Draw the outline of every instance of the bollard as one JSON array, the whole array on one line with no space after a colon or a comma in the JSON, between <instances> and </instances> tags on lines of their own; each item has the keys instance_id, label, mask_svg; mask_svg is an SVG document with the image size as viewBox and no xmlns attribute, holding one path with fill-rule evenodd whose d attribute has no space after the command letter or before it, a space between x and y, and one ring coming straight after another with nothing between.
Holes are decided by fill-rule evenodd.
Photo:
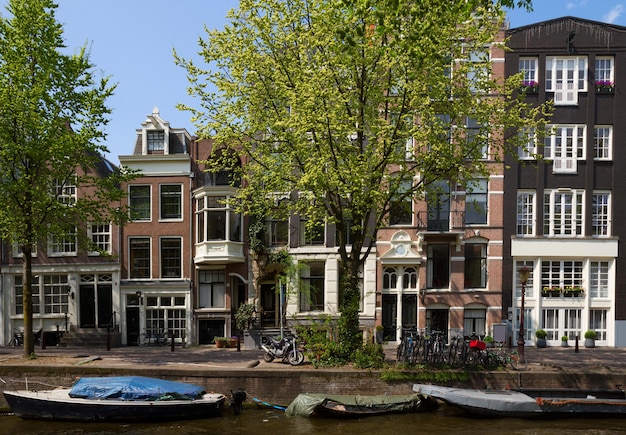
<instances>
[{"instance_id":1,"label":"bollard","mask_svg":"<svg viewBox=\"0 0 626 435\"><path fill-rule=\"evenodd\" d=\"M580 336L576 335L575 340L575 353L578 353L579 351L579 337Z\"/></svg>"},{"instance_id":2,"label":"bollard","mask_svg":"<svg viewBox=\"0 0 626 435\"><path fill-rule=\"evenodd\" d=\"M171 331L170 331L171 343L171 352L174 352L175 348L175 344L173 332Z\"/></svg>"}]
</instances>

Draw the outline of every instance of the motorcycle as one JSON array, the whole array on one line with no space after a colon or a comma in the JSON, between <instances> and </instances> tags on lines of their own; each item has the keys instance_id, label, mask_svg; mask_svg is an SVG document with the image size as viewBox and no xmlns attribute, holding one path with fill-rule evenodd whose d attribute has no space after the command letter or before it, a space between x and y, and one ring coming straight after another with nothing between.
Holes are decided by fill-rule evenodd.
<instances>
[{"instance_id":1,"label":"motorcycle","mask_svg":"<svg viewBox=\"0 0 626 435\"><path fill-rule=\"evenodd\" d=\"M296 366L302 364L304 360L304 353L298 348L296 336L290 335L278 340L277 340L272 337L267 337L266 343L262 344L262 348L265 352L264 357L264 361L271 362L275 359L282 359L283 362L288 361L291 365Z\"/></svg>"}]
</instances>

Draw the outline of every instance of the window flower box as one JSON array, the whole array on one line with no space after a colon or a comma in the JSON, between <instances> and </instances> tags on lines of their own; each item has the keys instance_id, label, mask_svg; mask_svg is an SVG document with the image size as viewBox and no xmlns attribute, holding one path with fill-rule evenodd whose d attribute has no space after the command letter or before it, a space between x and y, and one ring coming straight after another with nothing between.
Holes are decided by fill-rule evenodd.
<instances>
[{"instance_id":1,"label":"window flower box","mask_svg":"<svg viewBox=\"0 0 626 435\"><path fill-rule=\"evenodd\" d=\"M596 81L595 84L595 91L596 93L605 94L613 94L614 92L614 83L609 81Z\"/></svg>"},{"instance_id":2,"label":"window flower box","mask_svg":"<svg viewBox=\"0 0 626 435\"><path fill-rule=\"evenodd\" d=\"M539 83L535 81L523 81L520 87L520 92L523 92L527 94L534 94L538 93L539 89Z\"/></svg>"},{"instance_id":3,"label":"window flower box","mask_svg":"<svg viewBox=\"0 0 626 435\"><path fill-rule=\"evenodd\" d=\"M584 289L582 287L576 286L568 286L563 289L563 295L566 297L579 297L584 293Z\"/></svg>"},{"instance_id":4,"label":"window flower box","mask_svg":"<svg viewBox=\"0 0 626 435\"><path fill-rule=\"evenodd\" d=\"M550 287L547 286L542 288L542 296L545 297L561 297L562 293L562 289L559 287L554 286Z\"/></svg>"}]
</instances>

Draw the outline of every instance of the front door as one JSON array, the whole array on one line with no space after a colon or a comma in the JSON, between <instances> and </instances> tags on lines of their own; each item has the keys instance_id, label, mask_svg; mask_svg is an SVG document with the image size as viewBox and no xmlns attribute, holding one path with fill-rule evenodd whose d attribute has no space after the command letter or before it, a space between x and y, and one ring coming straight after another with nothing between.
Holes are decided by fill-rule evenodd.
<instances>
[{"instance_id":1,"label":"front door","mask_svg":"<svg viewBox=\"0 0 626 435\"><path fill-rule=\"evenodd\" d=\"M397 296L393 294L382 294L382 324L384 328L384 341L396 341L397 337Z\"/></svg>"},{"instance_id":2,"label":"front door","mask_svg":"<svg viewBox=\"0 0 626 435\"><path fill-rule=\"evenodd\" d=\"M112 297L112 286L107 284L103 285L102 284L97 287L97 324L99 328L112 327L117 323L118 319L114 319Z\"/></svg>"},{"instance_id":3,"label":"front door","mask_svg":"<svg viewBox=\"0 0 626 435\"><path fill-rule=\"evenodd\" d=\"M93 284L86 285L81 285L79 289L79 305L80 309L79 318L80 319L79 324L81 328L95 328L96 324L96 309L95 290Z\"/></svg>"},{"instance_id":4,"label":"front door","mask_svg":"<svg viewBox=\"0 0 626 435\"><path fill-rule=\"evenodd\" d=\"M262 311L261 316L261 320L262 326L278 326L277 308L277 303L276 284L273 283L261 284L261 307Z\"/></svg>"}]
</instances>

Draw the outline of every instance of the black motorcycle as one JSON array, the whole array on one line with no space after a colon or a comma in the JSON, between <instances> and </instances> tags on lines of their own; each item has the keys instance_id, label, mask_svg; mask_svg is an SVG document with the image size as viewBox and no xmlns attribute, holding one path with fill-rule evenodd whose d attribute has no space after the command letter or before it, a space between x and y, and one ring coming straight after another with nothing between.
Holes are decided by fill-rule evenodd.
<instances>
[{"instance_id":1,"label":"black motorcycle","mask_svg":"<svg viewBox=\"0 0 626 435\"><path fill-rule=\"evenodd\" d=\"M264 358L265 362L271 362L275 359L282 359L283 362L286 361L295 366L302 364L304 360L304 353L298 348L297 341L297 337L290 335L278 340L277 340L272 337L268 337L265 343L260 347L265 351Z\"/></svg>"}]
</instances>

